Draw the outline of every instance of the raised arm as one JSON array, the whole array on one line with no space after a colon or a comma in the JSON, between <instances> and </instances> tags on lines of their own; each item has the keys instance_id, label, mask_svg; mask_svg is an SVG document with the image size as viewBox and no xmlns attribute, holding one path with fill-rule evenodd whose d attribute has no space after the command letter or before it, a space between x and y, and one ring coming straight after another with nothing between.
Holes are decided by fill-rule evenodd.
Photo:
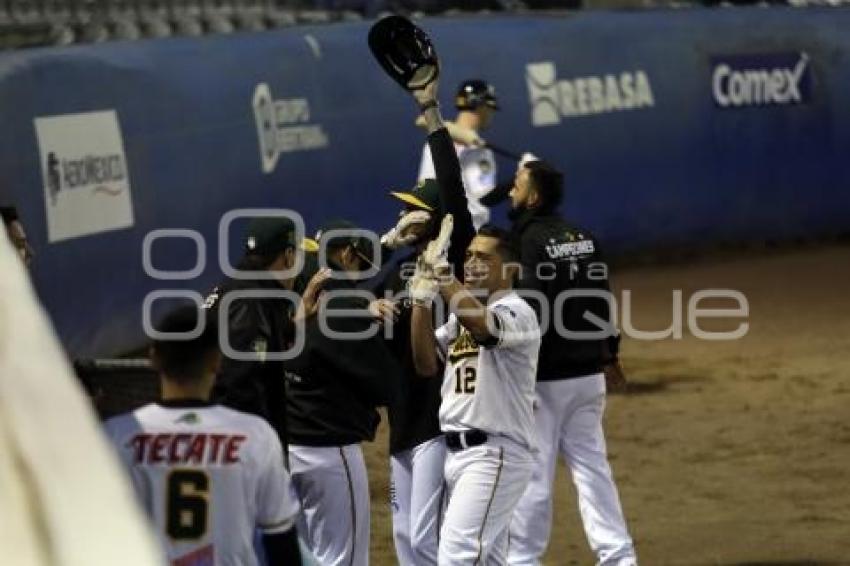
<instances>
[{"instance_id":1,"label":"raised arm","mask_svg":"<svg viewBox=\"0 0 850 566\"><path fill-rule=\"evenodd\" d=\"M422 113L428 133L428 142L439 187L443 214L451 214L454 218L454 226L448 258L457 278L462 280L463 260L465 251L475 234L475 230L470 212L463 183L460 165L452 139L442 119L436 99L437 95L437 80L422 89L412 93L420 107L424 109Z\"/></svg>"}]
</instances>

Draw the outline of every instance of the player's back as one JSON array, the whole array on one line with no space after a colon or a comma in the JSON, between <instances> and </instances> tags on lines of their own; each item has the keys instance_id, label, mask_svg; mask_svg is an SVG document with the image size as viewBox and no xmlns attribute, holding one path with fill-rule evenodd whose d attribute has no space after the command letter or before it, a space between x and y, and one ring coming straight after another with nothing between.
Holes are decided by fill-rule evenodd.
<instances>
[{"instance_id":1,"label":"player's back","mask_svg":"<svg viewBox=\"0 0 850 566\"><path fill-rule=\"evenodd\" d=\"M290 492L279 439L269 425L262 419L217 405L185 402L150 404L131 413L114 418L107 423L107 430L129 469L135 486L154 522L168 556L174 566L254 566L257 562L252 542L255 525L268 532L284 532L294 524L297 508Z\"/></svg>"}]
</instances>

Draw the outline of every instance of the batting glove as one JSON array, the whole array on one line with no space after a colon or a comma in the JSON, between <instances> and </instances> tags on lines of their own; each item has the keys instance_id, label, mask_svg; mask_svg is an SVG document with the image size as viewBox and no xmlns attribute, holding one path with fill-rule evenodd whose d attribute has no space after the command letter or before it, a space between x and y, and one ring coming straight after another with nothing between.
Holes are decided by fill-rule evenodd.
<instances>
[{"instance_id":1,"label":"batting glove","mask_svg":"<svg viewBox=\"0 0 850 566\"><path fill-rule=\"evenodd\" d=\"M381 237L381 244L386 247L392 250L396 250L404 246L413 244L418 237L414 234L410 234L402 235L406 229L412 226L424 224L430 221L431 217L429 212L422 210L416 210L408 213L401 217L396 226L391 229Z\"/></svg>"},{"instance_id":2,"label":"batting glove","mask_svg":"<svg viewBox=\"0 0 850 566\"><path fill-rule=\"evenodd\" d=\"M445 273L449 266L447 257L453 228L453 216L450 214L446 214L442 221L440 231L437 237L428 244L420 257L423 264L423 270L431 276Z\"/></svg>"},{"instance_id":3,"label":"batting glove","mask_svg":"<svg viewBox=\"0 0 850 566\"><path fill-rule=\"evenodd\" d=\"M425 264L421 255L417 260L416 269L414 275L408 282L408 293L413 304L428 307L430 307L435 297L439 291L439 281Z\"/></svg>"}]
</instances>

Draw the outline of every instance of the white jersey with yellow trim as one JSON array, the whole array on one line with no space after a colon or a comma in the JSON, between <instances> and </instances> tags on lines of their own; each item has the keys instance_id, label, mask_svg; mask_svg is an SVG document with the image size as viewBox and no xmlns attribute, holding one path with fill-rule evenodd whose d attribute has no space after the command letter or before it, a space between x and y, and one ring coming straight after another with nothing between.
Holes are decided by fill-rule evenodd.
<instances>
[{"instance_id":1,"label":"white jersey with yellow trim","mask_svg":"<svg viewBox=\"0 0 850 566\"><path fill-rule=\"evenodd\" d=\"M198 402L148 404L131 413L113 418L106 425L107 431L129 471L136 489L157 528L158 533L172 566L253 566L258 564L253 544L254 528L269 534L284 532L294 527L299 508L293 495L278 436L263 419L221 406Z\"/></svg>"},{"instance_id":2,"label":"white jersey with yellow trim","mask_svg":"<svg viewBox=\"0 0 850 566\"><path fill-rule=\"evenodd\" d=\"M442 400L439 417L441 429L445 432L477 429L493 435L505 436L530 449L535 449L535 430L533 411L536 372L540 342L540 329L534 310L516 292L512 291L487 306L496 320L498 335L492 347L479 345L468 331L461 325L453 313L447 323L436 330L437 343L446 362L442 388Z\"/></svg>"}]
</instances>

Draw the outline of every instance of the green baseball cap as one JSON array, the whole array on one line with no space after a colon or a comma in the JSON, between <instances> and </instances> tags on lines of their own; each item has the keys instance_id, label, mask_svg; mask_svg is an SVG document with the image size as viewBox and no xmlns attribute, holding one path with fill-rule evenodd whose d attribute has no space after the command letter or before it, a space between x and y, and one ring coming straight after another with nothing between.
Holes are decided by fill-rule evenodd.
<instances>
[{"instance_id":1,"label":"green baseball cap","mask_svg":"<svg viewBox=\"0 0 850 566\"><path fill-rule=\"evenodd\" d=\"M254 217L249 223L246 234L245 247L246 253L261 255L276 254L296 245L295 240L295 225L289 218L279 217Z\"/></svg>"},{"instance_id":2,"label":"green baseball cap","mask_svg":"<svg viewBox=\"0 0 850 566\"><path fill-rule=\"evenodd\" d=\"M439 185L435 178L422 179L415 187L407 191L401 192L390 192L390 194L410 206L432 212L437 211L440 207L440 194Z\"/></svg>"}]
</instances>

